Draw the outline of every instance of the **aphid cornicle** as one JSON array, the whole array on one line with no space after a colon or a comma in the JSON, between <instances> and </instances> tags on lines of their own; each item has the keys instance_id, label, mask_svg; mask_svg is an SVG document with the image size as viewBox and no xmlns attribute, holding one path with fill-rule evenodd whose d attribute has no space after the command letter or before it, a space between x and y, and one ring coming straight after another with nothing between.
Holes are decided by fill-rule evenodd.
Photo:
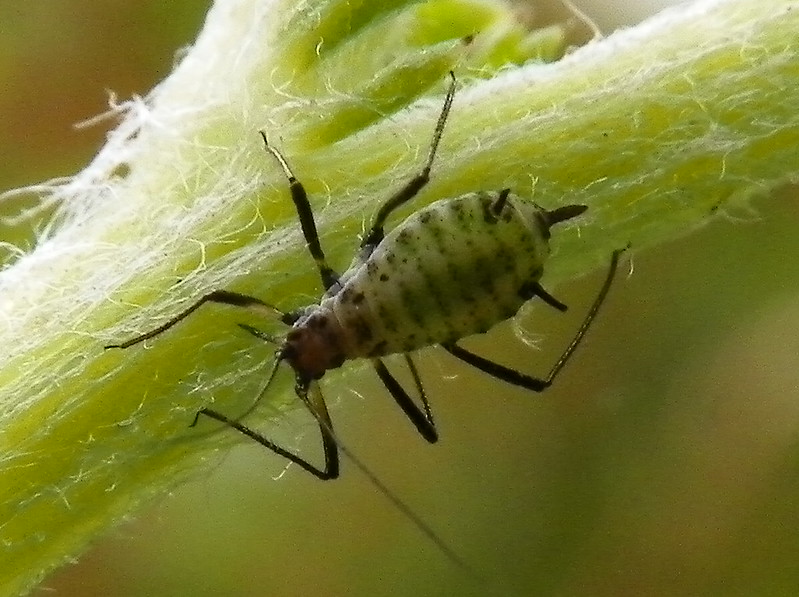
<instances>
[{"instance_id":1,"label":"aphid cornicle","mask_svg":"<svg viewBox=\"0 0 799 597\"><path fill-rule=\"evenodd\" d=\"M206 408L198 412L236 429L323 480L339 476L339 447L318 382L326 372L352 359L367 358L397 404L427 441L436 442L437 433L418 371L410 352L438 344L456 358L502 381L538 392L549 387L585 335L610 287L621 251L614 251L605 282L571 342L545 378L536 378L481 357L459 346L459 339L485 331L516 314L526 301L536 296L561 312L567 307L543 289L539 282L549 251L550 227L583 214L587 206L571 204L548 211L515 195L508 190L471 192L456 198L439 200L412 214L385 236L383 227L393 211L416 196L429 180L431 169L454 96L455 82L454 74L434 132L426 163L420 172L381 206L349 269L340 276L327 264L306 192L282 155L261 132L266 148L285 173L307 246L317 266L325 291L319 302L286 314L257 298L224 290L211 292L162 325L142 335L108 347L126 348L166 331L208 302L221 303L275 316L291 327L280 339L242 323L241 328L266 341L278 344L274 366L257 402L269 386L280 363L284 361L295 371L297 394L319 423L324 453L324 468L319 468L242 424L240 420ZM402 353L409 368L422 406L418 406L384 363L382 357Z\"/></svg>"}]
</instances>

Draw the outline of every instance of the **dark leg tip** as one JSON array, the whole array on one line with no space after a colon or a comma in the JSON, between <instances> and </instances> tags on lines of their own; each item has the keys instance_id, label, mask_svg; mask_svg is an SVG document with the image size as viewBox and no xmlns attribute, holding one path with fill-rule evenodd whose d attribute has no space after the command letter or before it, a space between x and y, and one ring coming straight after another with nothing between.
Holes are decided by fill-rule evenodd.
<instances>
[{"instance_id":1,"label":"dark leg tip","mask_svg":"<svg viewBox=\"0 0 799 597\"><path fill-rule=\"evenodd\" d=\"M189 428L191 428L195 427L198 423L199 418L202 413L203 413L204 409L202 409L196 413L194 418L192 422L189 426Z\"/></svg>"}]
</instances>

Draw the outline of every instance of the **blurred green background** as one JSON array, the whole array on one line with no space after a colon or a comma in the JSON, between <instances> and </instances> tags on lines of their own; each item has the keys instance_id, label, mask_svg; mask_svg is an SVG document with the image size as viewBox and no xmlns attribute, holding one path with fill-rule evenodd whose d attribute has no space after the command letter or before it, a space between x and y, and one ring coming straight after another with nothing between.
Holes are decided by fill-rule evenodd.
<instances>
[{"instance_id":1,"label":"blurred green background","mask_svg":"<svg viewBox=\"0 0 799 597\"><path fill-rule=\"evenodd\" d=\"M100 539L79 561L50 576L36 595L82 596L325 595L789 595L799 594L799 367L799 273L796 188L756 202L750 212L731 213L685 239L633 256L633 275L621 276L588 339L552 390L540 396L509 388L466 369L439 351L426 352L423 370L442 438L436 447L419 439L371 374L355 366L327 378L325 386L340 436L407 502L489 583L477 589L345 461L343 479L323 484L295 467L280 477L284 464L257 446L241 445L212 474L204 473ZM108 89L122 98L144 93L170 72L176 51L195 38L209 1L51 0L33 3L0 0L0 190L76 172L101 145L106 125L76 131L71 125L105 110ZM536 335L540 351L525 346L510 323L473 345L494 358L533 373L545 373L575 329L602 279L602 272L552 291L572 308L566 316L536 305L517 321L525 336ZM662 2L579 1L606 32L655 11ZM316 456L318 440L299 416L284 423L276 436L289 442L301 432L304 452ZM0 239L29 248L38 226L0 227ZM25 202L14 200L0 206L14 214Z\"/></svg>"}]
</instances>

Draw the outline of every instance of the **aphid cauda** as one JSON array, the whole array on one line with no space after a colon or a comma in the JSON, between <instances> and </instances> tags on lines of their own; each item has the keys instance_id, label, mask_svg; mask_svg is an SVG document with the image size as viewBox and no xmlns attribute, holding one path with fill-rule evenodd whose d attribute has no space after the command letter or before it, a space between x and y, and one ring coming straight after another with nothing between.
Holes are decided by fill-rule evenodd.
<instances>
[{"instance_id":1,"label":"aphid cauda","mask_svg":"<svg viewBox=\"0 0 799 597\"><path fill-rule=\"evenodd\" d=\"M387 219L397 208L414 198L429 181L432 166L454 96L455 82L454 74L434 131L426 163L420 172L381 206L350 267L340 276L329 266L320 243L313 213L304 188L281 153L261 133L266 147L285 174L308 249L316 264L325 290L319 302L286 314L257 298L225 290L212 291L161 326L129 340L105 348L127 348L166 331L206 303L221 303L277 317L291 328L279 339L247 325L239 325L254 336L279 346L265 392L280 363L285 361L295 372L297 395L319 423L324 453L324 468L319 468L242 424L241 420L204 407L199 413L228 425L323 480L339 476L339 446L318 382L326 373L352 359L367 358L397 404L427 441L435 442L438 436L419 374L410 352L438 344L454 357L502 381L538 392L550 386L583 338L607 294L616 271L620 251L614 251L606 279L574 338L545 378L536 378L499 364L464 349L457 342L464 337L488 331L494 325L515 315L525 302L535 296L562 312L568 307L548 293L539 283L549 251L550 227L578 216L588 208L583 205L567 205L548 211L513 194L509 189L468 193L456 198L439 200L409 216L386 235L384 229ZM421 409L385 365L382 357L402 353L410 371L422 405Z\"/></svg>"}]
</instances>

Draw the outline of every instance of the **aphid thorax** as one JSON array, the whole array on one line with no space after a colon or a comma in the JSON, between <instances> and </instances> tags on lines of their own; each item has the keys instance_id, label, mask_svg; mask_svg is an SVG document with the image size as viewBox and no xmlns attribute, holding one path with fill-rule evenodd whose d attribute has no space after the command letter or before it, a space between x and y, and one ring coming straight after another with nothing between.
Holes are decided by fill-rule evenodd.
<instances>
[{"instance_id":1,"label":"aphid thorax","mask_svg":"<svg viewBox=\"0 0 799 597\"><path fill-rule=\"evenodd\" d=\"M342 341L346 334L333 314L318 305L313 305L305 309L305 314L295 322L283 341L277 355L287 362L295 372L298 378L309 381L319 379L329 370L340 367L348 357L342 345Z\"/></svg>"}]
</instances>

